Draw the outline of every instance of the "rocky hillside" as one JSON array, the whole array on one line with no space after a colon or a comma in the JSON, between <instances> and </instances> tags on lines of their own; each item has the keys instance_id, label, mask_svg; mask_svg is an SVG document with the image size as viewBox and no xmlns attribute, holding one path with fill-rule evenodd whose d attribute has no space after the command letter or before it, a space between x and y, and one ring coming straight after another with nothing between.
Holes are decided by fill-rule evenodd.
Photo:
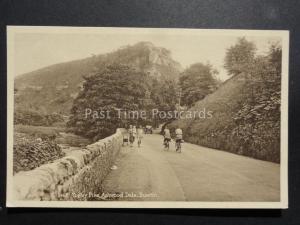
<instances>
[{"instance_id":1,"label":"rocky hillside","mask_svg":"<svg viewBox=\"0 0 300 225\"><path fill-rule=\"evenodd\" d=\"M104 68L111 63L120 63L129 65L148 74L159 79L177 79L182 69L179 63L172 59L170 51L164 48L158 47L149 42L141 42L131 46L125 46L111 53L101 55L97 55L83 59L54 65L47 67L28 73L18 76L15 80L15 104L17 110L19 108L40 111L44 113L60 113L68 115L74 99L82 88L83 76L87 76L95 70Z\"/></svg>"}]
</instances>

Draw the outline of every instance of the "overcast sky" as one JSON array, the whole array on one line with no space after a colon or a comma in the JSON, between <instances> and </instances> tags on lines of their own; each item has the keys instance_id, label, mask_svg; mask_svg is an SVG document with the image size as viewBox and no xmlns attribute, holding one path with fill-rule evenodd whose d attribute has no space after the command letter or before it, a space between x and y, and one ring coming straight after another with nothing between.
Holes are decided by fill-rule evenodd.
<instances>
[{"instance_id":1,"label":"overcast sky","mask_svg":"<svg viewBox=\"0 0 300 225\"><path fill-rule=\"evenodd\" d=\"M130 33L126 34L118 34L117 32L109 34L86 34L77 33L71 34L47 33L25 33L15 35L14 46L15 52L14 57L15 75L19 75L24 73L29 72L57 63L88 57L94 54L100 54L113 51L124 45L132 45L141 41L148 41L157 46L166 48L170 50L172 55L173 59L177 61L185 68L194 63L199 62L210 62L220 73L219 75L220 79L225 80L228 78L226 71L223 67L226 49L235 44L238 36L225 36L177 35L163 34L165 33L146 35L148 34L134 34ZM268 49L268 47L271 42L279 41L279 39L268 37L253 37L245 37L256 44L259 53L264 54Z\"/></svg>"}]
</instances>

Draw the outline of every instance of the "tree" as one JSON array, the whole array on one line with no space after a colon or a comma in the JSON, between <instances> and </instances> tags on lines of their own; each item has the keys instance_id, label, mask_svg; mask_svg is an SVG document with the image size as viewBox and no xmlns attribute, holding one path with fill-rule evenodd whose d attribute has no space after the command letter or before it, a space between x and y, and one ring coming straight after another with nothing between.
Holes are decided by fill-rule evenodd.
<instances>
[{"instance_id":1,"label":"tree","mask_svg":"<svg viewBox=\"0 0 300 225\"><path fill-rule=\"evenodd\" d=\"M137 111L143 109L143 100L148 89L145 74L137 71L127 66L118 64L114 64L107 67L102 71L97 71L92 75L88 77L84 77L85 81L82 90L74 101L70 118L67 124L76 134L95 139L103 138L113 134L118 127L124 127L133 118L128 118L120 117L120 112L129 111ZM87 116L87 109L89 109L95 114Z\"/></svg>"},{"instance_id":2,"label":"tree","mask_svg":"<svg viewBox=\"0 0 300 225\"><path fill-rule=\"evenodd\" d=\"M213 92L216 88L218 83L215 78L217 71L209 64L196 63L192 65L183 72L179 80L179 85L182 90L181 101L186 106L190 107L196 102L203 99L207 95Z\"/></svg>"},{"instance_id":3,"label":"tree","mask_svg":"<svg viewBox=\"0 0 300 225\"><path fill-rule=\"evenodd\" d=\"M224 66L227 70L230 75L236 75L246 71L249 65L253 65L253 61L255 56L256 48L254 44L254 43L248 41L243 37L244 38L239 38L236 44L227 49L227 51L225 57L225 62Z\"/></svg>"},{"instance_id":4,"label":"tree","mask_svg":"<svg viewBox=\"0 0 300 225\"><path fill-rule=\"evenodd\" d=\"M267 55L260 56L256 56L253 62L252 69L248 71L246 83L242 105L233 118L236 123L236 127L231 131L241 140L246 140L249 145L247 149L256 149L257 158L267 158L272 160L270 161L280 162L280 117L281 95L281 57L282 51L280 46L276 45L271 45Z\"/></svg>"},{"instance_id":5,"label":"tree","mask_svg":"<svg viewBox=\"0 0 300 225\"><path fill-rule=\"evenodd\" d=\"M153 102L152 108L156 108L157 109L161 112L163 112L167 113L175 110L176 109L176 105L178 102L178 92L179 88L177 83L173 80L166 79L158 80L154 78L152 81L151 90L151 98ZM154 127L162 123L167 122L168 122L175 119L175 115L170 117L152 117L152 122L154 123Z\"/></svg>"}]
</instances>

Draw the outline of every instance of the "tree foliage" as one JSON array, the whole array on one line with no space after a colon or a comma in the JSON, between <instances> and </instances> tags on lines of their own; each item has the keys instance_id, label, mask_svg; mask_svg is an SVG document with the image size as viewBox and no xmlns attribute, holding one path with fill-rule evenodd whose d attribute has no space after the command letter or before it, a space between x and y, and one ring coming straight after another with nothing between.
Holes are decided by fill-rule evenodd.
<instances>
[{"instance_id":1,"label":"tree foliage","mask_svg":"<svg viewBox=\"0 0 300 225\"><path fill-rule=\"evenodd\" d=\"M174 110L177 98L176 95L176 83L169 80L159 80L142 72L136 70L126 65L118 64L112 64L103 69L97 71L92 75L85 78L83 89L74 101L69 121L67 125L76 134L93 139L97 139L109 136L119 127L126 127L130 124L139 125L144 125L148 124L157 125L166 120L165 118L154 118L151 114L153 108L162 111ZM86 117L86 109L91 109L92 112L110 112L108 117L106 113L104 117L90 116ZM122 114L124 112L132 112L135 111L140 112L139 116L135 117ZM145 116L141 116L141 112L145 112Z\"/></svg>"},{"instance_id":2,"label":"tree foliage","mask_svg":"<svg viewBox=\"0 0 300 225\"><path fill-rule=\"evenodd\" d=\"M239 109L236 113L233 118L236 124L236 126L232 129L232 133L236 138L241 140L249 149L255 149L257 155L264 155L274 161L279 162L280 154L279 155L280 143L280 117L281 95L281 47L278 45L271 45L269 52L266 56L260 56L256 57L250 71L248 71L247 81L247 85L244 90L244 100Z\"/></svg>"},{"instance_id":3,"label":"tree foliage","mask_svg":"<svg viewBox=\"0 0 300 225\"><path fill-rule=\"evenodd\" d=\"M125 111L133 111L143 109L143 100L148 89L147 87L146 76L144 73L136 71L125 65L115 64L108 66L103 72L95 72L95 74L85 78L83 89L75 100L71 112L71 116L68 125L77 134L90 138L99 139L110 135L115 132L116 128L125 126L128 121L121 118L118 110ZM94 112L105 112L104 119L100 116L86 116L86 109L90 109ZM109 115L105 114L109 111Z\"/></svg>"},{"instance_id":4,"label":"tree foliage","mask_svg":"<svg viewBox=\"0 0 300 225\"><path fill-rule=\"evenodd\" d=\"M154 108L159 110L160 111L165 112L172 111L176 110L176 105L178 102L178 92L179 88L177 83L173 80L166 80L168 79L158 81L157 79L153 79L152 81L151 90L151 98L153 102L152 109ZM153 117L152 122L154 126L157 126L162 123L167 122L173 119L174 118Z\"/></svg>"},{"instance_id":5,"label":"tree foliage","mask_svg":"<svg viewBox=\"0 0 300 225\"><path fill-rule=\"evenodd\" d=\"M280 162L280 117L281 95L281 65L282 53L281 46L277 44L273 44L265 55L255 55L251 60L242 62L239 67L240 73L235 75L204 101L200 101L192 110L207 108L213 112L213 118L208 120L195 119L189 120L179 120L171 124L172 127L181 127L184 132L184 139L190 142L213 148L219 149L264 160L276 162ZM254 43L251 46L255 49Z\"/></svg>"},{"instance_id":6,"label":"tree foliage","mask_svg":"<svg viewBox=\"0 0 300 225\"><path fill-rule=\"evenodd\" d=\"M182 91L181 100L182 104L190 107L196 102L203 99L207 95L213 92L216 88L218 84L217 80L215 78L217 71L209 64L196 63L192 65L183 72L180 78L179 83L180 87Z\"/></svg>"},{"instance_id":7,"label":"tree foliage","mask_svg":"<svg viewBox=\"0 0 300 225\"><path fill-rule=\"evenodd\" d=\"M244 38L239 38L236 44L227 49L226 55L225 58L225 62L224 66L227 70L230 75L236 75L241 73L248 69L248 66L252 64L253 66L253 61L255 56L256 48L253 42L248 41Z\"/></svg>"}]
</instances>

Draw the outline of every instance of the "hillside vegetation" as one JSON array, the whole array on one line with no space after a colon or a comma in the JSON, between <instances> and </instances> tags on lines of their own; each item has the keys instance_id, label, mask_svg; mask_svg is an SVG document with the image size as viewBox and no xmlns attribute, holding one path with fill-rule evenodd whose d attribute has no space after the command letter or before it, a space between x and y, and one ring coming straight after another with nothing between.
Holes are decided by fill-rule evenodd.
<instances>
[{"instance_id":1,"label":"hillside vegetation","mask_svg":"<svg viewBox=\"0 0 300 225\"><path fill-rule=\"evenodd\" d=\"M42 112L28 109L27 110L23 110L18 108L15 108L14 113L14 124L30 125L37 126L55 126L53 125L60 126L64 126L65 122L65 118L60 114L56 113L48 114L46 114Z\"/></svg>"},{"instance_id":2,"label":"hillside vegetation","mask_svg":"<svg viewBox=\"0 0 300 225\"><path fill-rule=\"evenodd\" d=\"M13 158L13 172L16 173L20 171L24 171L31 170L43 164L51 162L55 160L64 156L65 154L62 150L60 146L55 142L55 138L59 131L49 128L40 127L34 126L29 127L27 126L16 126L14 133Z\"/></svg>"},{"instance_id":3,"label":"hillside vegetation","mask_svg":"<svg viewBox=\"0 0 300 225\"><path fill-rule=\"evenodd\" d=\"M163 79L159 81L148 74L137 70L127 65L117 64L112 64L103 71L102 70L96 71L94 75L85 78L84 89L78 95L74 102L69 120L67 124L68 129L78 135L86 137L95 141L113 134L118 127L128 127L129 124L138 126L157 123L158 124L162 123L165 119L154 118L150 115L153 108L157 108L162 111L174 110L177 99L176 92L176 83L172 81ZM127 114L131 112L142 112L146 114L142 117L140 113L134 116Z\"/></svg>"},{"instance_id":4,"label":"hillside vegetation","mask_svg":"<svg viewBox=\"0 0 300 225\"><path fill-rule=\"evenodd\" d=\"M166 49L154 46L151 42L141 42L134 45L123 47L111 53L101 55L97 55L80 60L57 64L18 76L15 80L15 103L17 108L22 108L22 110L34 110L49 114L54 113L58 113L68 115L72 106L74 100L77 96L79 92L83 88L84 76L88 76L94 72L103 70L109 65L115 63L125 64L158 79L170 79L174 80L178 79L181 68L180 64L172 59L170 52Z\"/></svg>"},{"instance_id":5,"label":"hillside vegetation","mask_svg":"<svg viewBox=\"0 0 300 225\"><path fill-rule=\"evenodd\" d=\"M264 160L275 162L280 162L280 127L281 63L281 47L272 46L269 53L265 56L258 56L242 64L232 66L233 77L221 85L218 90L199 101L189 110L194 111L200 111L204 109L213 113L213 117L204 119L199 118L187 119L181 119L170 124L171 128L179 127L183 129L184 133L184 139L189 142L212 148L223 150Z\"/></svg>"}]
</instances>

